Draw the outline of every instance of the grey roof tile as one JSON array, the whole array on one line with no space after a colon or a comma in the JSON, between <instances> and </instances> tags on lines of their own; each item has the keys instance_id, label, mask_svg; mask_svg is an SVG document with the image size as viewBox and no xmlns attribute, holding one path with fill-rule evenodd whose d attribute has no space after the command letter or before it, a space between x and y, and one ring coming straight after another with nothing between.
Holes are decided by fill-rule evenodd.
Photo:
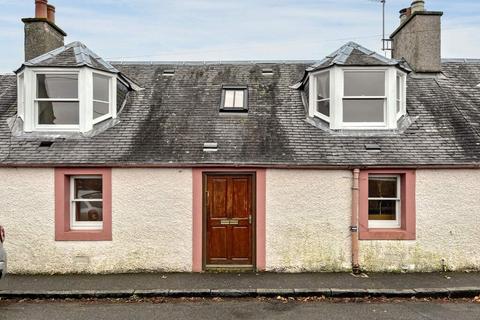
<instances>
[{"instance_id":1,"label":"grey roof tile","mask_svg":"<svg viewBox=\"0 0 480 320\"><path fill-rule=\"evenodd\" d=\"M182 64L144 64L126 63L113 66L136 81L145 89L131 94L123 111L119 116L120 123L91 138L59 139L49 148L39 149L39 139L12 137L6 120L16 113L16 81L13 75L0 75L0 165L102 166L107 165L201 165L330 166L379 166L478 165L480 154L480 89L476 87L480 80L480 62L447 62L442 65L445 77L436 79L408 77L407 110L415 122L401 133L360 134L332 133L321 130L307 122L300 92L289 87L302 76L309 64L294 63ZM219 112L221 89L223 84L248 85L249 95L249 111L247 115L224 115ZM218 151L210 153L203 152L204 142L218 143ZM365 150L365 144L377 144L382 152ZM273 69L273 75L266 77L260 71L267 67ZM176 69L175 76L164 77L163 70Z\"/></svg>"}]
</instances>

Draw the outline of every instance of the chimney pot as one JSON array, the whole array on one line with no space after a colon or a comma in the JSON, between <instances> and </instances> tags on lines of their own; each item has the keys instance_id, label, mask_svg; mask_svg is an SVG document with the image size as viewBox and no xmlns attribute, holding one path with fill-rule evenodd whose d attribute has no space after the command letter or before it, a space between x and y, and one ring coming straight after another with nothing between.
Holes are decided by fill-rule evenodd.
<instances>
[{"instance_id":1,"label":"chimney pot","mask_svg":"<svg viewBox=\"0 0 480 320\"><path fill-rule=\"evenodd\" d=\"M47 8L48 0L35 0L35 17L38 18L42 18L47 19L48 14L47 12Z\"/></svg>"},{"instance_id":2,"label":"chimney pot","mask_svg":"<svg viewBox=\"0 0 480 320\"><path fill-rule=\"evenodd\" d=\"M407 8L402 9L398 12L400 13L400 18L402 24L410 15L411 17L411 8L409 7Z\"/></svg>"},{"instance_id":3,"label":"chimney pot","mask_svg":"<svg viewBox=\"0 0 480 320\"><path fill-rule=\"evenodd\" d=\"M54 23L55 23L55 7L52 5L47 5L47 18L49 22Z\"/></svg>"},{"instance_id":4,"label":"chimney pot","mask_svg":"<svg viewBox=\"0 0 480 320\"><path fill-rule=\"evenodd\" d=\"M413 13L423 11L425 11L425 1L423 0L413 0L411 6L411 12Z\"/></svg>"}]
</instances>

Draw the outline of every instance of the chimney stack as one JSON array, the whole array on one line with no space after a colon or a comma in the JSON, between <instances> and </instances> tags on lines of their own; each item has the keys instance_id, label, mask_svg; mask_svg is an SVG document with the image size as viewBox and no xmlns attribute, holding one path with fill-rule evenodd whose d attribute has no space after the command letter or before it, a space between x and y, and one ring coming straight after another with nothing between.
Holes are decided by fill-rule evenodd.
<instances>
[{"instance_id":1,"label":"chimney stack","mask_svg":"<svg viewBox=\"0 0 480 320\"><path fill-rule=\"evenodd\" d=\"M425 10L425 0L414 0L411 4L410 8L400 10L400 26L394 31L390 37L392 41L392 57L396 59L405 59L416 73L437 73L441 72L441 19L443 12Z\"/></svg>"},{"instance_id":2,"label":"chimney stack","mask_svg":"<svg viewBox=\"0 0 480 320\"><path fill-rule=\"evenodd\" d=\"M35 0L35 18L23 18L24 25L25 39L24 38L25 62L49 52L60 47L64 46L64 38L67 34L55 24L55 7L48 4L48 0Z\"/></svg>"}]
</instances>

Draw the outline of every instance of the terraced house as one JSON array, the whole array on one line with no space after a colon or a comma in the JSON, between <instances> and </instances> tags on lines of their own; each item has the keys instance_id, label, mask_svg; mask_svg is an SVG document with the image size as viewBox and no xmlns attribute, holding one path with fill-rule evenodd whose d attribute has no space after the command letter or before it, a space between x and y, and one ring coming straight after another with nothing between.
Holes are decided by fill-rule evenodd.
<instances>
[{"instance_id":1,"label":"terraced house","mask_svg":"<svg viewBox=\"0 0 480 320\"><path fill-rule=\"evenodd\" d=\"M415 271L480 269L480 64L480 60L441 60L441 12L426 11L423 1L414 1L410 8L403 10L400 25L392 34L392 60L351 41L319 61L169 63L157 62L106 62L79 41L64 45L65 32L55 24L54 9L46 0L36 0L36 17L25 19L25 62L13 74L0 75L0 222L7 230L11 273L36 273L168 271L198 272L210 270L301 271L399 271Z\"/></svg>"}]
</instances>

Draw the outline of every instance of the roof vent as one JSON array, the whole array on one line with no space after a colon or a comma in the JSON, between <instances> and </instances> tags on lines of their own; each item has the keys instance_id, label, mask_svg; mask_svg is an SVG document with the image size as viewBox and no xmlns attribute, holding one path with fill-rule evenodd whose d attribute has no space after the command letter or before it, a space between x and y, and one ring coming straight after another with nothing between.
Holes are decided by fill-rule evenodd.
<instances>
[{"instance_id":1,"label":"roof vent","mask_svg":"<svg viewBox=\"0 0 480 320\"><path fill-rule=\"evenodd\" d=\"M480 88L480 84L479 83L476 87Z\"/></svg>"},{"instance_id":2,"label":"roof vent","mask_svg":"<svg viewBox=\"0 0 480 320\"><path fill-rule=\"evenodd\" d=\"M365 144L365 149L368 151L375 151L379 152L381 151L381 147L377 144Z\"/></svg>"},{"instance_id":3,"label":"roof vent","mask_svg":"<svg viewBox=\"0 0 480 320\"><path fill-rule=\"evenodd\" d=\"M175 70L171 69L168 69L163 71L163 76L174 76L175 74Z\"/></svg>"},{"instance_id":4,"label":"roof vent","mask_svg":"<svg viewBox=\"0 0 480 320\"><path fill-rule=\"evenodd\" d=\"M206 152L214 152L218 151L218 144L216 143L204 143L203 147L203 151Z\"/></svg>"},{"instance_id":5,"label":"roof vent","mask_svg":"<svg viewBox=\"0 0 480 320\"><path fill-rule=\"evenodd\" d=\"M39 145L40 148L48 148L52 146L54 142L52 141L41 141Z\"/></svg>"},{"instance_id":6,"label":"roof vent","mask_svg":"<svg viewBox=\"0 0 480 320\"><path fill-rule=\"evenodd\" d=\"M267 76L272 76L274 72L273 73L273 69L269 68L265 68L263 69L262 70L262 75Z\"/></svg>"}]
</instances>

